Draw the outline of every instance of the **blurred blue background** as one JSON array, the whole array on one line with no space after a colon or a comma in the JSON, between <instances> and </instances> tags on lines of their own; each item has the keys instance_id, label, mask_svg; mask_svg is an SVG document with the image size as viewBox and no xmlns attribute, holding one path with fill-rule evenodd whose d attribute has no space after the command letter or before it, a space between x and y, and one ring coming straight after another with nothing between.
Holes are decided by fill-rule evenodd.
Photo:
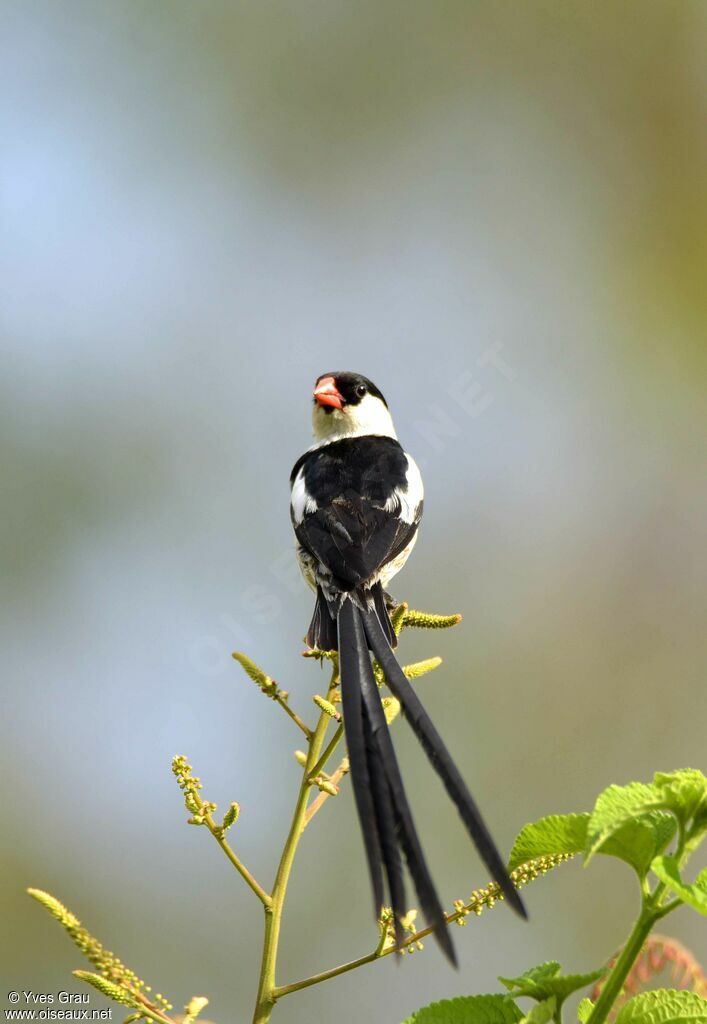
<instances>
[{"instance_id":1,"label":"blurred blue background","mask_svg":"<svg viewBox=\"0 0 707 1024\"><path fill-rule=\"evenodd\" d=\"M177 1007L197 991L212 998L206 1015L217 1022L250 1018L261 938L259 907L205 831L189 827L169 766L173 753L187 754L212 800L243 805L233 844L269 886L297 788L295 727L240 673L229 652L243 648L285 686L304 715L324 682L316 666L299 658L312 601L293 569L286 476L308 443L311 384L323 371L350 367L374 378L389 399L401 438L423 467L427 494L422 541L393 591L421 608L464 613L464 625L450 633L405 638L403 656L444 655L445 666L418 685L506 851L523 823L544 814L589 808L603 786L690 764L705 769L705 431L707 10L703 3L436 3L10 3L3 4L0 48L2 369L3 835L0 851L5 987L52 991L69 986L81 956L23 891L28 884L51 890ZM419 1005L451 994L497 990L496 978L555 956L571 971L593 969L620 945L638 904L629 868L600 860L586 872L575 862L527 890L528 926L501 908L455 932L462 968L453 974L432 944L397 969L389 960L293 997L279 1007L276 1020L399 1021ZM303 838L286 914L279 980L288 981L364 953L374 944L365 864L347 787ZM448 904L487 879L428 765L401 724L395 733L431 862ZM704 925L683 910L668 928L707 960Z\"/></svg>"}]
</instances>

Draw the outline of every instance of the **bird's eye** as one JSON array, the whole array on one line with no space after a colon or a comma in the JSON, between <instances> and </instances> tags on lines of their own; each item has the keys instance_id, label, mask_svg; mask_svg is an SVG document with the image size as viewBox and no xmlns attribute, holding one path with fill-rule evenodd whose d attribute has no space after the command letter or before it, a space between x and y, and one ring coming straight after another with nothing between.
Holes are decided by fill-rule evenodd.
<instances>
[{"instance_id":1,"label":"bird's eye","mask_svg":"<svg viewBox=\"0 0 707 1024\"><path fill-rule=\"evenodd\" d=\"M367 388L365 384L360 384L355 388L357 396L362 398L367 392Z\"/></svg>"}]
</instances>

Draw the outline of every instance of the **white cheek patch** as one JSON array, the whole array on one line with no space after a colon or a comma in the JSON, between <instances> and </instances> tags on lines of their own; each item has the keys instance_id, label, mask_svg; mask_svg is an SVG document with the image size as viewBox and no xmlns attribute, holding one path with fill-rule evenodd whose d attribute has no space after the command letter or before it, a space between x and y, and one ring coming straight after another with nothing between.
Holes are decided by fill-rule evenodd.
<instances>
[{"instance_id":1,"label":"white cheek patch","mask_svg":"<svg viewBox=\"0 0 707 1024\"><path fill-rule=\"evenodd\" d=\"M302 521L305 515L317 510L317 503L306 491L304 475L304 470L300 469L292 485L290 503L295 524L299 525Z\"/></svg>"},{"instance_id":2,"label":"white cheek patch","mask_svg":"<svg viewBox=\"0 0 707 1024\"><path fill-rule=\"evenodd\" d=\"M390 414L384 403L378 398L372 394L368 394L356 405L345 407L344 412L349 421L348 428L353 435L365 435L369 434L397 438Z\"/></svg>"},{"instance_id":3,"label":"white cheek patch","mask_svg":"<svg viewBox=\"0 0 707 1024\"><path fill-rule=\"evenodd\" d=\"M346 404L342 410L332 409L327 411L315 405L313 413L313 431L319 443L315 447L348 437L373 435L390 437L396 439L396 434L390 413L383 402L374 395L368 394L356 405Z\"/></svg>"},{"instance_id":4,"label":"white cheek patch","mask_svg":"<svg viewBox=\"0 0 707 1024\"><path fill-rule=\"evenodd\" d=\"M406 474L407 490L396 488L393 494L385 503L385 510L393 513L397 512L401 520L409 524L415 521L416 515L424 496L424 490L421 475L418 467L412 456L406 453L408 464Z\"/></svg>"}]
</instances>

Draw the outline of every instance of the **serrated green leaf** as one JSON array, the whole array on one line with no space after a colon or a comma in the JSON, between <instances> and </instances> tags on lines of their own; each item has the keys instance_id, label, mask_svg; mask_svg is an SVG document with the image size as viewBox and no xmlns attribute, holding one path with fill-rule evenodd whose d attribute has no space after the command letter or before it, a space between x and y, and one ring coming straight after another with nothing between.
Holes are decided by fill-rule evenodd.
<instances>
[{"instance_id":1,"label":"serrated green leaf","mask_svg":"<svg viewBox=\"0 0 707 1024\"><path fill-rule=\"evenodd\" d=\"M557 1001L554 996L548 999L538 1003L522 1018L521 1024L545 1024L552 1019L556 1009Z\"/></svg>"},{"instance_id":2,"label":"serrated green leaf","mask_svg":"<svg viewBox=\"0 0 707 1024\"><path fill-rule=\"evenodd\" d=\"M699 824L707 813L707 778L697 769L687 769L670 773L656 773L652 784L630 783L625 786L610 786L598 797L588 825L585 851L585 863L589 862L594 854L629 821L648 817L652 827L656 824L655 811L670 812L685 826L693 819ZM661 826L656 835L656 842L663 840L663 849L670 838ZM640 862L644 862L648 840L643 840Z\"/></svg>"},{"instance_id":3,"label":"serrated green leaf","mask_svg":"<svg viewBox=\"0 0 707 1024\"><path fill-rule=\"evenodd\" d=\"M527 986L537 986L557 976L561 968L559 961L547 961L535 966L518 976L510 978L499 976L498 980L510 991L517 989L523 989ZM514 992L514 997L520 994L529 995L533 993L525 992Z\"/></svg>"},{"instance_id":4,"label":"serrated green leaf","mask_svg":"<svg viewBox=\"0 0 707 1024\"><path fill-rule=\"evenodd\" d=\"M675 817L667 811L653 811L640 818L628 820L603 842L597 852L616 857L623 860L634 868L641 879L645 877L653 860L668 844L676 832L677 824Z\"/></svg>"},{"instance_id":5,"label":"serrated green leaf","mask_svg":"<svg viewBox=\"0 0 707 1024\"><path fill-rule=\"evenodd\" d=\"M559 1006L571 994L594 983L608 971L606 967L585 974L559 975L560 965L555 961L550 961L533 968L516 978L499 977L499 981L508 988L514 998L528 996L540 1001L555 997Z\"/></svg>"},{"instance_id":6,"label":"serrated green leaf","mask_svg":"<svg viewBox=\"0 0 707 1024\"><path fill-rule=\"evenodd\" d=\"M702 915L707 916L707 869L702 870L693 884L684 882L680 875L678 864L672 856L662 856L656 858L651 865L651 869L661 881L665 883L675 895Z\"/></svg>"},{"instance_id":7,"label":"serrated green leaf","mask_svg":"<svg viewBox=\"0 0 707 1024\"><path fill-rule=\"evenodd\" d=\"M600 794L588 822L585 849L585 863L589 863L592 857L606 841L611 836L617 832L626 822L652 811L665 808L665 801L659 788L655 785L634 782L625 786L611 785Z\"/></svg>"},{"instance_id":8,"label":"serrated green leaf","mask_svg":"<svg viewBox=\"0 0 707 1024\"><path fill-rule=\"evenodd\" d=\"M639 819L630 818L617 826L615 831L600 843L596 852L620 858L634 867L641 877L645 876L653 859L664 849L676 831L676 821L673 815L665 811L648 811ZM525 826L516 839L509 859L509 870L514 870L523 863L535 857L558 853L575 854L585 849L591 814L552 815Z\"/></svg>"},{"instance_id":9,"label":"serrated green leaf","mask_svg":"<svg viewBox=\"0 0 707 1024\"><path fill-rule=\"evenodd\" d=\"M660 790L666 807L674 812L683 823L687 823L691 819L704 813L707 808L707 779L702 772L696 769L685 769L670 773L657 772L654 776L654 785Z\"/></svg>"},{"instance_id":10,"label":"serrated green leaf","mask_svg":"<svg viewBox=\"0 0 707 1024\"><path fill-rule=\"evenodd\" d=\"M605 966L594 971L582 974L578 974L561 976L552 980L550 987L551 991L557 996L559 1002L563 1001L570 995L590 985L593 985L608 973L608 968Z\"/></svg>"},{"instance_id":11,"label":"serrated green leaf","mask_svg":"<svg viewBox=\"0 0 707 1024\"><path fill-rule=\"evenodd\" d=\"M403 1024L517 1024L524 1016L514 1002L503 995L476 995L443 1000L431 1004L414 1012L407 1020Z\"/></svg>"},{"instance_id":12,"label":"serrated green leaf","mask_svg":"<svg viewBox=\"0 0 707 1024\"><path fill-rule=\"evenodd\" d=\"M580 1024L586 1024L587 1021L594 1007L594 1004L590 998L586 997L580 1001L577 1010L577 1016Z\"/></svg>"},{"instance_id":13,"label":"serrated green leaf","mask_svg":"<svg viewBox=\"0 0 707 1024\"><path fill-rule=\"evenodd\" d=\"M707 1024L707 1001L691 991L660 989L639 994L628 1001L620 1010L615 1024Z\"/></svg>"},{"instance_id":14,"label":"serrated green leaf","mask_svg":"<svg viewBox=\"0 0 707 1024\"><path fill-rule=\"evenodd\" d=\"M557 854L577 854L585 848L587 826L590 816L587 812L583 814L553 815L542 818L525 826L517 836L510 855L509 871L513 871L522 864L536 857Z\"/></svg>"}]
</instances>

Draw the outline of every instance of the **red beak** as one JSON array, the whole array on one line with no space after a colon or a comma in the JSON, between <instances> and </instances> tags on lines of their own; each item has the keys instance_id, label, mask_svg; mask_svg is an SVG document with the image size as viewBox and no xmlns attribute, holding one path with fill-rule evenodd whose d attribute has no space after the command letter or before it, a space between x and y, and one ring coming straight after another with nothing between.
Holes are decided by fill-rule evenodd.
<instances>
[{"instance_id":1,"label":"red beak","mask_svg":"<svg viewBox=\"0 0 707 1024\"><path fill-rule=\"evenodd\" d=\"M316 402L321 406L330 406L337 409L341 409L345 400L337 388L335 378L331 376L321 378L317 383L313 392Z\"/></svg>"}]
</instances>

